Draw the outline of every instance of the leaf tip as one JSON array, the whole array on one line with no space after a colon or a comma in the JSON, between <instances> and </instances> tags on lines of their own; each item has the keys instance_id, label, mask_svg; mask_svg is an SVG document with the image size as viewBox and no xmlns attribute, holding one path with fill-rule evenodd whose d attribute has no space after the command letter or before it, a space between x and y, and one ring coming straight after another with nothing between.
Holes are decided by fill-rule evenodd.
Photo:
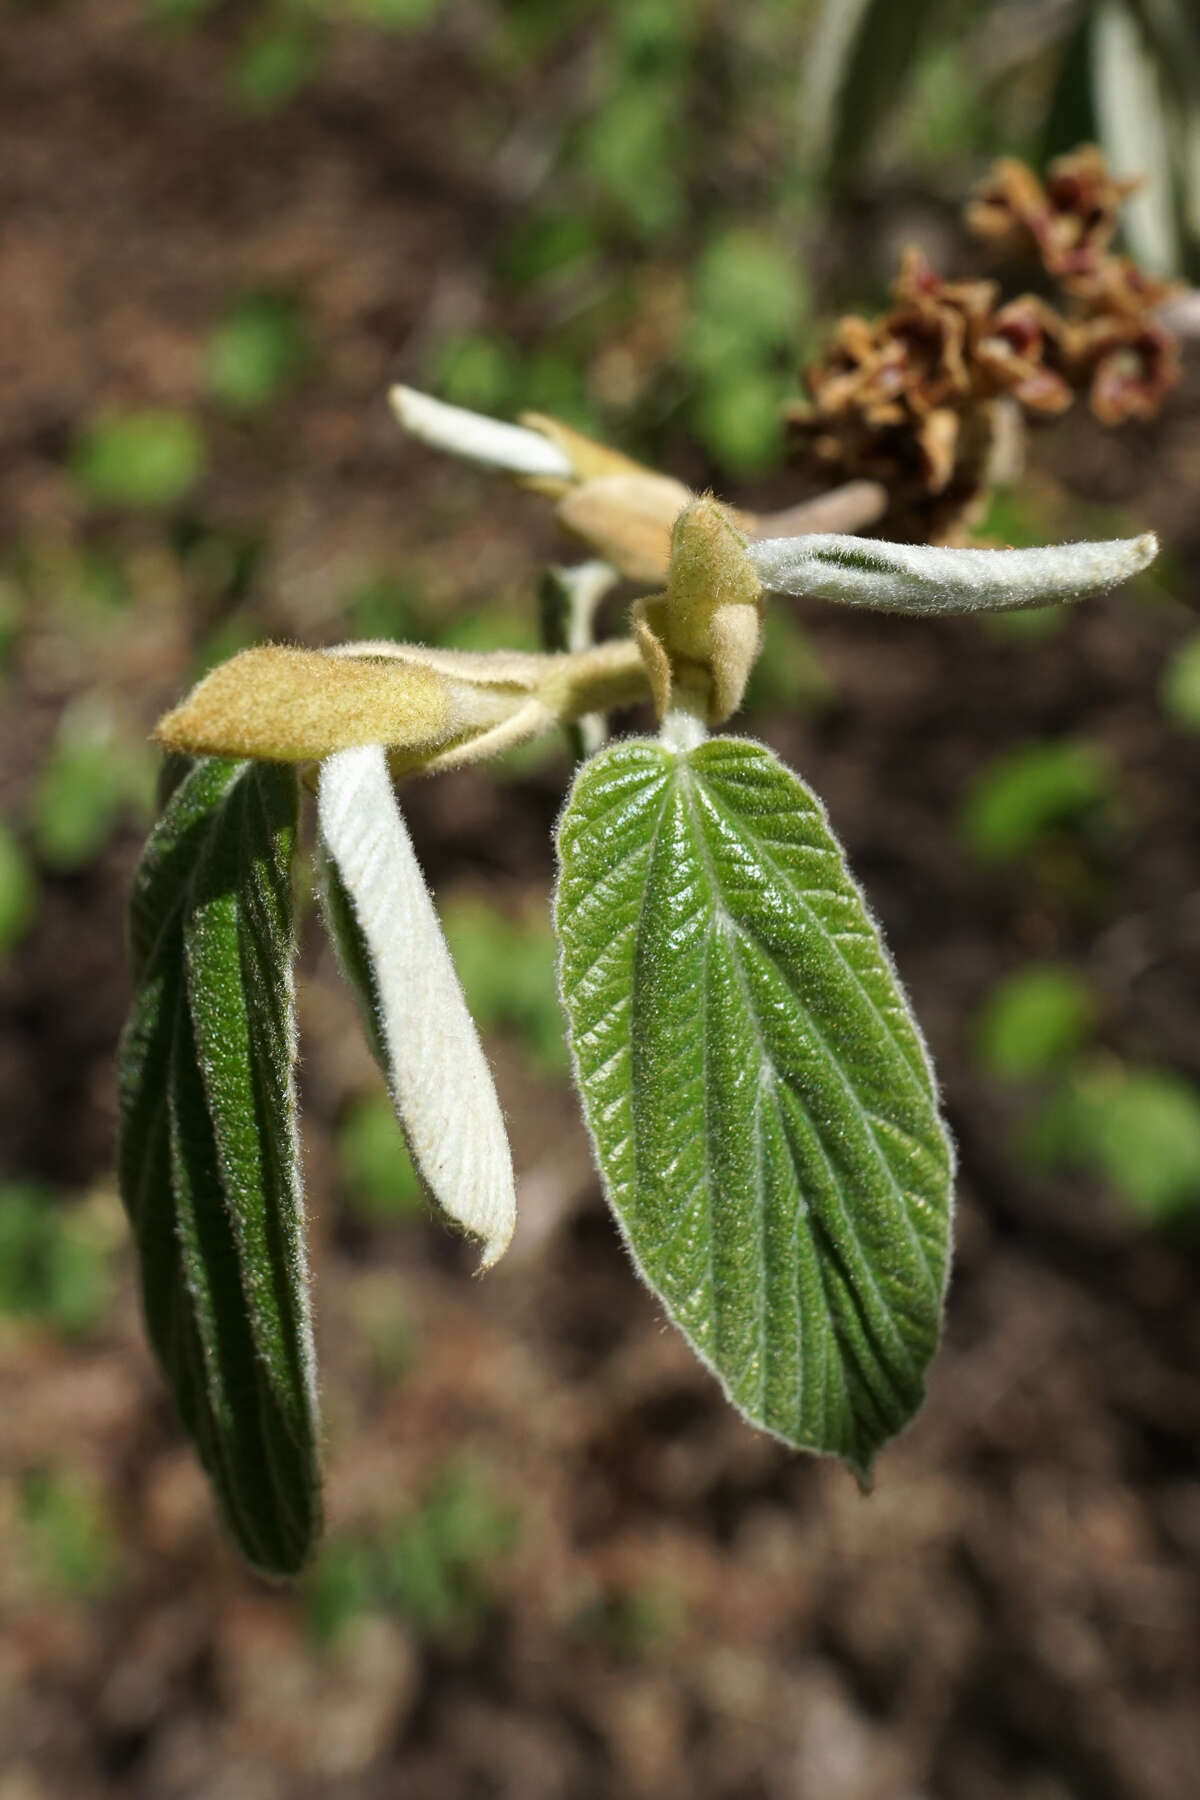
<instances>
[{"instance_id":1,"label":"leaf tip","mask_svg":"<svg viewBox=\"0 0 1200 1800\"><path fill-rule=\"evenodd\" d=\"M402 384L394 384L387 395L394 415L403 429L423 443L459 457L520 476L570 482L575 476L574 464L566 451L542 432L525 425L514 425L436 399Z\"/></svg>"},{"instance_id":2,"label":"leaf tip","mask_svg":"<svg viewBox=\"0 0 1200 1800\"><path fill-rule=\"evenodd\" d=\"M856 1459L847 1459L849 1467L856 1480L860 1494L865 1499L872 1497L875 1487L874 1463L861 1463Z\"/></svg>"},{"instance_id":3,"label":"leaf tip","mask_svg":"<svg viewBox=\"0 0 1200 1800\"><path fill-rule=\"evenodd\" d=\"M1157 534L1151 530L1130 541L1130 573L1137 573L1149 566L1158 556L1160 547Z\"/></svg>"},{"instance_id":4,"label":"leaf tip","mask_svg":"<svg viewBox=\"0 0 1200 1800\"><path fill-rule=\"evenodd\" d=\"M498 1228L486 1236L480 1233L481 1245L481 1258L475 1273L477 1277L486 1274L498 1263L509 1247L514 1233L516 1219L515 1206Z\"/></svg>"}]
</instances>

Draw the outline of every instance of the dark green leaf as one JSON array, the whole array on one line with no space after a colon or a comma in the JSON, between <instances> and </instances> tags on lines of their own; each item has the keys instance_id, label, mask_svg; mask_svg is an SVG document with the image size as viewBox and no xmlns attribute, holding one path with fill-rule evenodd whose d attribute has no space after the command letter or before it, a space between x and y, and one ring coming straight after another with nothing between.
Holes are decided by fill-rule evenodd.
<instances>
[{"instance_id":1,"label":"dark green leaf","mask_svg":"<svg viewBox=\"0 0 1200 1800\"><path fill-rule=\"evenodd\" d=\"M293 1075L295 1041L292 977L291 863L298 805L296 778L290 767L204 759L175 788L139 864L131 906L131 949L136 996L121 1046L119 1179L137 1241L147 1328L179 1410L211 1478L227 1521L247 1557L267 1574L291 1574L302 1566L321 1528L317 1404L302 1218Z\"/></svg>"},{"instance_id":2,"label":"dark green leaf","mask_svg":"<svg viewBox=\"0 0 1200 1800\"><path fill-rule=\"evenodd\" d=\"M952 1164L926 1053L884 949L814 796L760 744L719 737L684 755L652 741L629 741L603 752L581 769L559 829L560 874L556 918L562 942L561 985L586 1113L609 1197L640 1270L735 1404L751 1419L794 1445L839 1454L864 1475L880 1445L906 1422L922 1400L925 1367L937 1343L949 1250Z\"/></svg>"}]
</instances>

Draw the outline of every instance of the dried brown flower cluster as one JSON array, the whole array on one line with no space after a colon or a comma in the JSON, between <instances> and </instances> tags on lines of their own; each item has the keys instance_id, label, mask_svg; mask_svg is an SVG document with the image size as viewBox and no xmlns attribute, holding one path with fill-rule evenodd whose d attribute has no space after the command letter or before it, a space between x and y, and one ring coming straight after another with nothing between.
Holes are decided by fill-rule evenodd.
<instances>
[{"instance_id":1,"label":"dried brown flower cluster","mask_svg":"<svg viewBox=\"0 0 1200 1800\"><path fill-rule=\"evenodd\" d=\"M1045 186L1025 165L1008 158L996 164L966 210L969 229L1004 253L1035 254L1064 297L1063 311L1034 293L1003 301L995 280L943 281L915 248L906 252L893 290L896 305L881 318L843 317L825 354L805 372L811 398L788 409L800 458L825 477L865 476L885 483L891 497L887 526L892 534L928 539L946 536L968 514L992 477L1001 399L1006 397L1034 417L1061 414L1084 391L1096 419L1107 425L1152 417L1179 374L1176 342L1154 314L1173 291L1110 250L1121 204L1135 183L1115 180L1096 146L1086 146L1052 163Z\"/></svg>"}]
</instances>

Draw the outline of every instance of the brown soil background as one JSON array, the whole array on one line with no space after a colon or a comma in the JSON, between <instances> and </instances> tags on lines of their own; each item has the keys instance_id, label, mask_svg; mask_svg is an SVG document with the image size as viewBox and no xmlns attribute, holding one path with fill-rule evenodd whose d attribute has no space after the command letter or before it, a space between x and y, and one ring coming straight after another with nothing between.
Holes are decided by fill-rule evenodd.
<instances>
[{"instance_id":1,"label":"brown soil background","mask_svg":"<svg viewBox=\"0 0 1200 1800\"><path fill-rule=\"evenodd\" d=\"M1195 827L1200 748L1164 727L1155 688L1183 616L1114 598L1088 606L1035 651L967 624L929 626L810 613L811 639L836 696L817 716L778 710L757 723L825 798L925 1024L961 1153L959 1252L943 1348L920 1419L882 1458L869 1500L839 1467L791 1456L739 1422L633 1278L604 1213L572 1099L502 1038L491 1043L521 1181L522 1226L506 1263L476 1285L469 1255L434 1226L372 1227L350 1217L341 1197L330 1126L373 1077L328 955L309 926L301 990L305 1124L333 1540L403 1513L445 1465L467 1455L519 1520L513 1548L488 1571L486 1614L464 1641L427 1641L400 1617L370 1610L325 1649L306 1630L302 1600L249 1576L223 1540L142 1340L129 1255L105 1326L82 1344L6 1323L0 1337L0 1800L467 1799L1182 1800L1200 1790L1200 1323L1195 1248L1145 1235L1093 1181L1033 1179L1010 1154L1013 1103L974 1071L970 1020L989 983L1031 954L1077 958L1103 988L1109 1042L1200 1078L1200 868ZM153 36L126 0L5 10L0 32L0 535L79 540L91 526L63 467L77 422L107 405L195 404L200 344L234 289L276 281L303 292L320 358L295 392L251 426L212 416L205 514L269 534L253 602L263 635L330 642L355 568L413 565L466 609L531 586L541 561L563 550L540 506L400 444L381 398L390 378L417 379L446 312L502 326L480 269L506 211L484 150L498 106L462 47L469 23L403 40L341 32L316 87L275 118L249 121L222 105L224 19L180 45ZM45 878L37 926L0 980L0 1137L5 1165L80 1194L111 1189L114 1045L126 1001L122 906L139 840L131 825L81 874ZM139 734L176 695L211 619L148 525L116 525L145 579L135 610L84 645L51 616L27 622L6 681L0 730L0 802L19 818L67 701L98 687ZM1103 910L1056 908L1044 883L972 870L954 837L954 815L971 770L1019 737L1076 733L1107 747L1123 776L1126 822L1100 856ZM545 903L565 762L502 785L471 771L413 791L412 828L434 888L470 885L510 911ZM1156 427L1107 439L1072 417L1037 452L1070 488L1165 534L1185 605L1200 561L1200 400L1193 379ZM49 1594L29 1569L16 1514L20 1480L44 1464L83 1471L112 1511L119 1575L92 1601ZM416 1348L402 1379L380 1375L363 1324L396 1309ZM617 1625L648 1594L659 1624L642 1635Z\"/></svg>"}]
</instances>

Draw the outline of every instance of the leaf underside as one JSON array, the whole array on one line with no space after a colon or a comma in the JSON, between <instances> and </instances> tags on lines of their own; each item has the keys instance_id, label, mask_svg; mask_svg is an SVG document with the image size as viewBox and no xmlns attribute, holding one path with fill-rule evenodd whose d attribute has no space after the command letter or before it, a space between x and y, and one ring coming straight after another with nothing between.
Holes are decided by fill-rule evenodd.
<instances>
[{"instance_id":1,"label":"leaf underside","mask_svg":"<svg viewBox=\"0 0 1200 1800\"><path fill-rule=\"evenodd\" d=\"M496 1262L510 1241L515 1221L515 1186L504 1120L492 1077L391 785L385 752L377 745L343 750L322 763L318 788L323 910L338 959L358 1002L368 1040L386 1078L415 1165L432 1198L446 1217L482 1241L484 1269Z\"/></svg>"},{"instance_id":2,"label":"leaf underside","mask_svg":"<svg viewBox=\"0 0 1200 1800\"><path fill-rule=\"evenodd\" d=\"M953 1162L925 1049L883 946L816 799L763 745L721 736L684 755L653 741L624 741L582 767L559 826L556 920L562 945L561 984L585 1111L610 1201L639 1269L742 1413L792 1445L840 1455L864 1478L880 1445L902 1427L922 1401L925 1369L938 1339L949 1252Z\"/></svg>"},{"instance_id":3,"label":"leaf underside","mask_svg":"<svg viewBox=\"0 0 1200 1800\"><path fill-rule=\"evenodd\" d=\"M266 1573L285 1576L300 1569L319 1534L321 1512L316 1384L303 1229L293 1072L295 1056L291 866L299 804L295 772L288 766L203 759L176 784L139 863L130 911L134 999L120 1049L119 1181L135 1236L148 1332L183 1422L212 1481L227 1524L249 1560Z\"/></svg>"}]
</instances>

